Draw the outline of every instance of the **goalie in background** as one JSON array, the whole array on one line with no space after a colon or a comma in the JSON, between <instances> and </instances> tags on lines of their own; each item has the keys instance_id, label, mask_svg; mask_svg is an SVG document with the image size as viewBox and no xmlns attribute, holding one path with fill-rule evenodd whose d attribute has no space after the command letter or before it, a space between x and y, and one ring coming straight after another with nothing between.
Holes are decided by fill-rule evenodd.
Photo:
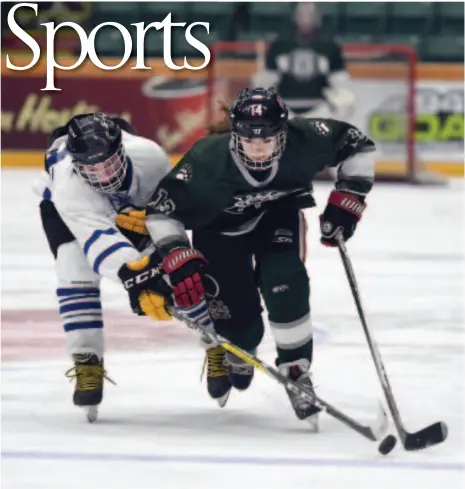
<instances>
[{"instance_id":1,"label":"goalie in background","mask_svg":"<svg viewBox=\"0 0 465 489\"><path fill-rule=\"evenodd\" d=\"M346 64L341 48L334 40L324 36L320 29L321 18L315 4L310 2L298 3L294 11L293 22L295 26L295 35L277 37L271 44L266 54L265 69L257 74L254 80L255 86L275 86L289 108L289 119L295 116L317 118L330 118L350 122L355 103L355 97L350 88L350 77L346 70Z\"/></svg>"}]
</instances>

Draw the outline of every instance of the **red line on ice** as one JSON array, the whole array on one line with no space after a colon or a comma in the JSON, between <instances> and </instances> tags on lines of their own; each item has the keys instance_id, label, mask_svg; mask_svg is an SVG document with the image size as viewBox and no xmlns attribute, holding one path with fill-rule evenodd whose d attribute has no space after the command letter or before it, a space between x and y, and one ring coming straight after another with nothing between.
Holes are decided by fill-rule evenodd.
<instances>
[{"instance_id":1,"label":"red line on ice","mask_svg":"<svg viewBox=\"0 0 465 489\"><path fill-rule=\"evenodd\" d=\"M7 310L1 312L2 326L2 340L1 345L2 361L52 358L66 355L66 346L65 335L58 312L54 310ZM117 311L104 312L104 329L106 350L147 350L154 349L161 345L185 343L192 339L192 335L182 325L176 325L172 322L157 323L149 318L137 316L129 313Z\"/></svg>"}]
</instances>

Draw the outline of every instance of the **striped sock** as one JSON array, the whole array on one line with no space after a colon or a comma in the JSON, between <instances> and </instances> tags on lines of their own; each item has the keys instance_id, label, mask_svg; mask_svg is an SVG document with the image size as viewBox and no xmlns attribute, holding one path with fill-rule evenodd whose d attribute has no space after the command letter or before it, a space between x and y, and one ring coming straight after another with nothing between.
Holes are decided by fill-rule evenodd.
<instances>
[{"instance_id":1,"label":"striped sock","mask_svg":"<svg viewBox=\"0 0 465 489\"><path fill-rule=\"evenodd\" d=\"M100 298L100 290L95 287L80 288L76 287L57 288L57 295L59 303L59 310L65 332L69 332L75 330L103 328L102 313L102 308Z\"/></svg>"},{"instance_id":2,"label":"striped sock","mask_svg":"<svg viewBox=\"0 0 465 489\"><path fill-rule=\"evenodd\" d=\"M177 307L178 311L186 316L194 322L197 322L206 327L213 328L213 322L209 314L208 306L205 299L198 304L192 306L188 308L183 308Z\"/></svg>"}]
</instances>

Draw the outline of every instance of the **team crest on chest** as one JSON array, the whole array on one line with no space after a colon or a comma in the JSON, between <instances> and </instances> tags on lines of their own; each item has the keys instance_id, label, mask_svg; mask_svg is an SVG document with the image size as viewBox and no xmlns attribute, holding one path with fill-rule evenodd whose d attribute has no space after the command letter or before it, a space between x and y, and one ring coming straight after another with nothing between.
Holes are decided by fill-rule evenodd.
<instances>
[{"instance_id":1,"label":"team crest on chest","mask_svg":"<svg viewBox=\"0 0 465 489\"><path fill-rule=\"evenodd\" d=\"M264 203L277 200L296 191L294 190L285 191L272 190L268 191L264 191L253 193L243 194L237 195L233 197L234 201L233 205L225 209L225 212L233 214L242 214L247 208L254 207L258 210Z\"/></svg>"}]
</instances>

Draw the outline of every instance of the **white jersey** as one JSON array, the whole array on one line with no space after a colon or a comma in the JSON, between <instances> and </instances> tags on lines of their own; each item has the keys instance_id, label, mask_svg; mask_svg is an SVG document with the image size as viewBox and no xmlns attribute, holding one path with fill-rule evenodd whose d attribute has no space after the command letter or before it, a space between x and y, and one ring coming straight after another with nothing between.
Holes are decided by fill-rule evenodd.
<instances>
[{"instance_id":1,"label":"white jersey","mask_svg":"<svg viewBox=\"0 0 465 489\"><path fill-rule=\"evenodd\" d=\"M75 173L71 158L66 149L66 136L57 139L51 147L54 151L50 153L46 165L48 170L44 177L43 196L52 200L59 214L74 236L81 247L92 270L100 275L119 282L117 273L123 264L141 257L140 253L118 229L115 224L115 217L118 211L125 207L145 207L149 202L153 193L160 181L171 169L170 161L162 148L151 140L122 131L122 140L128 160L128 171L130 182L129 191L113 194L105 194L94 189Z\"/></svg>"}]
</instances>

